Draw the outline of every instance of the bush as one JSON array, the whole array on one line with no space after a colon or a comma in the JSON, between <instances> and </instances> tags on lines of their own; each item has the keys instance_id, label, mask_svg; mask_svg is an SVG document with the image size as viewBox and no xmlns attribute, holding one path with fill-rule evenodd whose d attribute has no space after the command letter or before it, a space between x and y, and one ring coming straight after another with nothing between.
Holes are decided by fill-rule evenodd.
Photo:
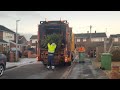
<instances>
[{"instance_id":1,"label":"bush","mask_svg":"<svg viewBox=\"0 0 120 90\"><path fill-rule=\"evenodd\" d=\"M44 38L46 39L41 40L41 47L47 49L47 44L50 43L51 44L52 43L56 43L57 47L58 50L60 48L62 44L63 36L60 35L62 34L57 34L53 33L55 34L48 35Z\"/></svg>"},{"instance_id":2,"label":"bush","mask_svg":"<svg viewBox=\"0 0 120 90\"><path fill-rule=\"evenodd\" d=\"M115 50L113 51L112 52L112 61L120 61L120 50Z\"/></svg>"}]
</instances>

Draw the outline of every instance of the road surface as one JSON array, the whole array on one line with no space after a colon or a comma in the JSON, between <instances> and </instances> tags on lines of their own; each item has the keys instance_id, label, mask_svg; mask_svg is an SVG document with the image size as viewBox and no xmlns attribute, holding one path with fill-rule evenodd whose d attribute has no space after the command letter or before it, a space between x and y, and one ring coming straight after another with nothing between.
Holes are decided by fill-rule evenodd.
<instances>
[{"instance_id":1,"label":"road surface","mask_svg":"<svg viewBox=\"0 0 120 90\"><path fill-rule=\"evenodd\" d=\"M37 63L33 64L25 65L23 66L11 69L5 71L3 76L1 77L0 78L1 79L57 79L61 78L61 77L63 74L69 67L63 66L65 67L60 66L56 67L57 68L53 71L51 70L47 70L45 66L44 66L40 63Z\"/></svg>"},{"instance_id":2,"label":"road surface","mask_svg":"<svg viewBox=\"0 0 120 90\"><path fill-rule=\"evenodd\" d=\"M47 70L45 66L39 62L37 63L26 65L11 69L5 71L4 75L1 77L0 78L1 79L108 79L108 78L103 71L98 68L93 67L93 66L90 59L85 59L85 63L77 63L75 62L71 64L73 65L69 66L60 66L56 67L55 71L49 70Z\"/></svg>"}]
</instances>

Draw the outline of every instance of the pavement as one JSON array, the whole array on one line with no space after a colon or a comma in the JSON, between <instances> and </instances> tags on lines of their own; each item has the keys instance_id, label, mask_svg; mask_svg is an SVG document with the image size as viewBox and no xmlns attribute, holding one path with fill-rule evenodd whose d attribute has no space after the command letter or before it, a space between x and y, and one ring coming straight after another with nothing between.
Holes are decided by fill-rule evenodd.
<instances>
[{"instance_id":1,"label":"pavement","mask_svg":"<svg viewBox=\"0 0 120 90\"><path fill-rule=\"evenodd\" d=\"M94 67L93 63L94 61L94 59L86 58L84 59L85 63L78 63L79 60L77 59L79 59L77 55L76 58L74 62L76 62L74 66L74 67L69 74L68 79L110 79L108 77L101 69Z\"/></svg>"},{"instance_id":2,"label":"pavement","mask_svg":"<svg viewBox=\"0 0 120 90\"><path fill-rule=\"evenodd\" d=\"M6 69L10 69L16 67L25 65L30 64L37 63L37 62L36 58L20 58L18 62L6 62Z\"/></svg>"}]
</instances>

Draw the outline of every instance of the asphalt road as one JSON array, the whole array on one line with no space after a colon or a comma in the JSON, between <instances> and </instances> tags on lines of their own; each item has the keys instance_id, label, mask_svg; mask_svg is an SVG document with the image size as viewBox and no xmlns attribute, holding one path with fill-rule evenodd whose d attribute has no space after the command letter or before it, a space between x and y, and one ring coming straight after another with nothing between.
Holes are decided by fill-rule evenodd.
<instances>
[{"instance_id":1,"label":"asphalt road","mask_svg":"<svg viewBox=\"0 0 120 90\"><path fill-rule=\"evenodd\" d=\"M3 76L1 77L0 78L1 79L108 79L108 78L103 71L98 68L93 67L92 63L90 59L85 59L85 63L72 63L72 65L70 66L57 66L55 69L55 71L49 70L47 70L45 66L42 64L38 62L38 63L31 64L22 66L21 67L17 67L12 69L6 70Z\"/></svg>"},{"instance_id":2,"label":"asphalt road","mask_svg":"<svg viewBox=\"0 0 120 90\"><path fill-rule=\"evenodd\" d=\"M5 71L3 76L1 77L0 78L1 79L60 79L62 76L66 71L69 67L67 66L57 66L55 70L54 71L50 70L47 70L45 66L44 66L40 63L34 63L36 64L31 64L19 67L18 67L11 69Z\"/></svg>"}]
</instances>

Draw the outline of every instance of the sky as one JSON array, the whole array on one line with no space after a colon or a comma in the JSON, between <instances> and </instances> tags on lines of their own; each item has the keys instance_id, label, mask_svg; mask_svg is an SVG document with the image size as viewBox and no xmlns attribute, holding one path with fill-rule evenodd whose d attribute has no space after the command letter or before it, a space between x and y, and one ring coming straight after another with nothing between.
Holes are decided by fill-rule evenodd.
<instances>
[{"instance_id":1,"label":"sky","mask_svg":"<svg viewBox=\"0 0 120 90\"><path fill-rule=\"evenodd\" d=\"M31 36L29 35L33 35L37 34L38 26L40 22L40 21L44 21L46 17L47 22L48 21L55 20L60 20L61 17L61 20L67 20L69 22L69 26L72 27L73 33L87 33L87 31L90 31L90 25L92 26L91 31L93 34L96 30L96 32L106 32L107 36L111 35L109 34L120 34L120 11L0 11L0 25L2 25L14 31L16 31L16 20L21 20L18 23L18 33L26 35L27 39Z\"/></svg>"}]
</instances>

